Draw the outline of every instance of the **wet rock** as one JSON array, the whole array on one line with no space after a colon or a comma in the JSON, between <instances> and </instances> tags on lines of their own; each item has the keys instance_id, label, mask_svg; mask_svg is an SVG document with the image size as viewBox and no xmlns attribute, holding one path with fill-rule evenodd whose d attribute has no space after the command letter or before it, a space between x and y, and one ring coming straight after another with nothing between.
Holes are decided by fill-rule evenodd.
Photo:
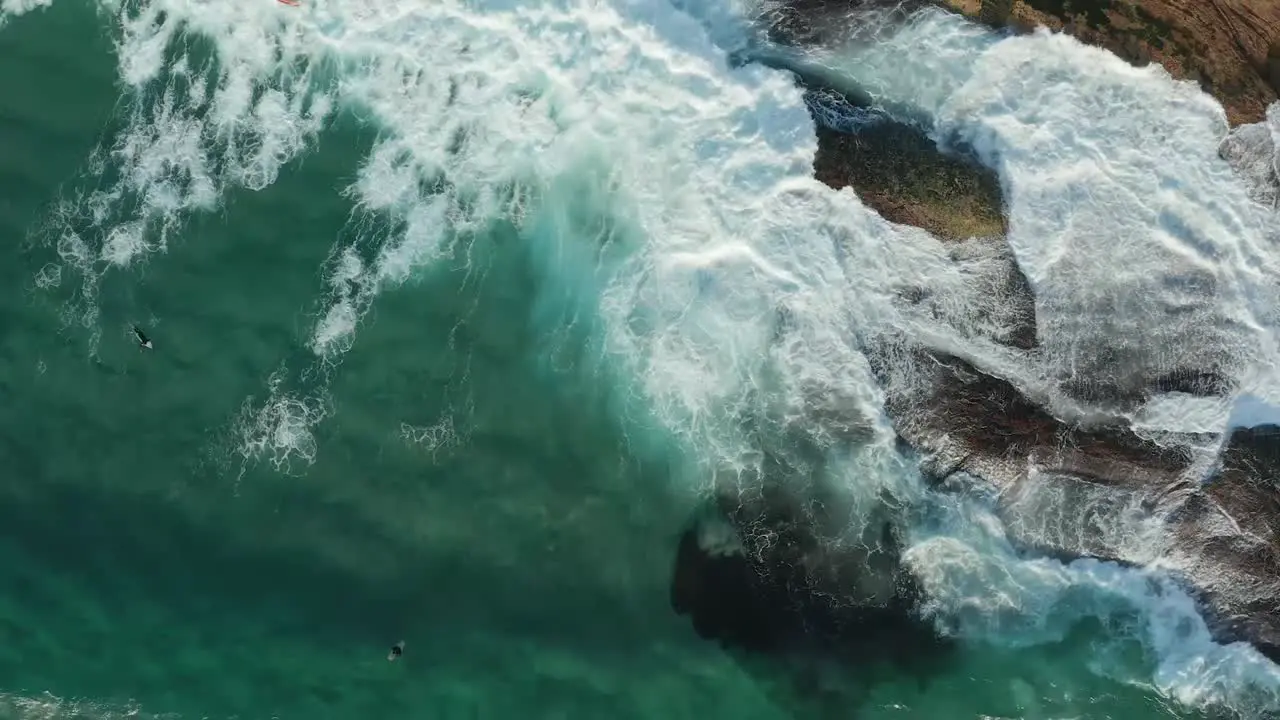
<instances>
[{"instance_id":1,"label":"wet rock","mask_svg":"<svg viewBox=\"0 0 1280 720\"><path fill-rule=\"evenodd\" d=\"M1002 190L997 174L968 155L943 151L920 126L897 120L862 99L824 85L821 78L800 76L796 80L805 90L805 101L815 122L818 146L814 161L814 177L834 189L851 188L863 203L891 222L921 227L948 244L948 253L957 265L971 267L977 284L982 285L990 302L974 309L973 323L983 327L980 333L999 343L1024 350L1038 345L1034 296L1005 239L1008 228L1004 213ZM902 302L927 308L941 301L926 287L900 288ZM887 27L878 19L874 24L880 29Z\"/></svg>"},{"instance_id":2,"label":"wet rock","mask_svg":"<svg viewBox=\"0 0 1280 720\"><path fill-rule=\"evenodd\" d=\"M1223 451L1221 470L1203 484L1193 463L1193 447L1210 445L1212 437L1185 435L1157 443L1138 435L1121 422L1084 427L1058 420L1009 382L960 359L923 349L895 359L894 372L914 375L913 383L896 382L884 361L876 365L887 383L888 409L900 434L914 447L932 455L929 464L939 482L962 469L993 484L999 492L998 509L1010 535L1022 548L1062 559L1092 557L1143 566L1158 562L1176 573L1202 602L1211 627L1221 641L1247 640L1273 659L1280 659L1280 427L1236 431Z\"/></svg>"},{"instance_id":3,"label":"wet rock","mask_svg":"<svg viewBox=\"0 0 1280 720\"><path fill-rule=\"evenodd\" d=\"M936 142L920 127L889 116L863 98L829 86L818 73L801 62L763 52L752 60L795 73L814 121L818 142L814 165L815 178L834 188L851 187L863 202L890 221L922 227L941 239L960 240L972 237L1003 238L1007 230L998 175L971 157L940 150ZM760 17L772 42L796 47L873 42L878 34L889 30L929 3L880 0L793 0L769 5Z\"/></svg>"},{"instance_id":4,"label":"wet rock","mask_svg":"<svg viewBox=\"0 0 1280 720\"><path fill-rule=\"evenodd\" d=\"M1157 395L1174 392L1201 397L1226 397L1236 388L1235 380L1217 368L1201 370L1186 367L1160 372L1143 349L1132 348L1127 351L1112 347L1103 346L1098 348L1078 372L1073 369L1063 372L1058 387L1066 395L1095 407L1121 412L1133 411ZM1224 359L1222 364L1227 365L1228 360Z\"/></svg>"},{"instance_id":5,"label":"wet rock","mask_svg":"<svg viewBox=\"0 0 1280 720\"><path fill-rule=\"evenodd\" d=\"M1280 660L1280 438L1270 431L1236 432L1221 453L1221 468L1206 484L1204 464L1218 440L1216 436L1166 433L1146 438L1129 427L1124 415L1163 392L1222 398L1234 391L1232 358L1216 349L1232 346L1230 320L1215 315L1213 278L1184 273L1164 278L1166 290L1182 292L1178 311L1203 316L1179 327L1197 327L1202 344L1172 362L1147 348L1178 347L1186 338L1154 336L1141 344L1121 341L1150 328L1130 326L1108 293L1087 307L1042 307L1008 252L1011 273L984 294L1002 299L985 320L956 331L970 338L984 337L1016 350L1020 366L1043 387L1092 409L1077 422L1066 422L1047 411L1051 400L965 358L927 349L908 337L884 338L868 350L872 368L885 393L886 409L903 443L926 455L924 466L941 488L960 471L992 484L999 492L998 509L1011 537L1026 550L1067 560L1087 556L1135 565L1159 564L1176 572L1202 601L1216 636L1223 641L1245 639ZM851 186L863 201L889 219L926 228L956 249L998 248L1007 253L998 190L962 158L944 157L922 132L866 113L866 106L808 80L809 106L820 128L815 175L833 187ZM1175 76L1198 78L1227 105L1232 121L1257 117L1268 98L1247 75L1239 58L1256 53L1251 33L1270 31L1269 11L1240 0L1193 3L1171 0L1063 2L1014 0L1005 22L1016 27L1069 24L1082 41L1106 47L1133 60L1163 62ZM922 287L899 289L903 306L948 322L947 301ZM1261 125L1224 143L1224 157L1271 139ZM942 4L975 16L982 11L1001 14L999 1L948 0ZM1221 57L1210 57L1198 37L1243 43ZM769 567L794 567L795 558L772 554ZM833 15L826 11L812 25L830 34ZM1257 21L1248 33L1239 29L1251 12ZM938 189L958 186L964 191L949 195ZM792 31L794 37L820 37Z\"/></svg>"},{"instance_id":6,"label":"wet rock","mask_svg":"<svg viewBox=\"0 0 1280 720\"><path fill-rule=\"evenodd\" d=\"M892 222L917 226L944 240L961 240L977 237L1002 240L1007 232L999 175L970 157L954 152L944 152L922 128L886 114L863 99L828 86L820 78L800 75L796 80L806 90L805 101L814 120L818 146L814 161L814 177L835 190L850 186L864 203ZM873 25L880 30L890 26L877 19ZM857 21L846 17L843 27Z\"/></svg>"},{"instance_id":7,"label":"wet rock","mask_svg":"<svg viewBox=\"0 0 1280 720\"><path fill-rule=\"evenodd\" d=\"M947 323L965 336L983 338L1007 347L1028 351L1038 347L1035 297L1010 248L1002 239L974 238L966 241L950 243L946 246L946 258L968 277L975 291L961 313L957 313L955 299L926 285L905 285L895 288L897 298L904 311Z\"/></svg>"},{"instance_id":8,"label":"wet rock","mask_svg":"<svg viewBox=\"0 0 1280 720\"><path fill-rule=\"evenodd\" d=\"M887 391L886 406L899 434L914 446L956 462L969 455L962 469L972 470L1005 488L1020 476L1028 459L1034 458L1039 465L1086 477L1107 478L1106 483L1139 487L1187 470L1191 458L1185 450L1164 448L1137 436L1121 424L1074 427L1057 419L1012 384L957 357L918 348L902 353L877 356L873 363Z\"/></svg>"},{"instance_id":9,"label":"wet rock","mask_svg":"<svg viewBox=\"0 0 1280 720\"><path fill-rule=\"evenodd\" d=\"M817 125L818 148L814 164L815 177L833 188L852 187L861 200L888 220L923 228L941 239L960 240L972 237L1004 237L1007 230L999 181L995 173L966 158L942 153L934 141L915 127L885 119L849 133Z\"/></svg>"},{"instance_id":10,"label":"wet rock","mask_svg":"<svg viewBox=\"0 0 1280 720\"><path fill-rule=\"evenodd\" d=\"M1148 387L1146 396L1171 392L1178 392L1199 397L1219 397L1228 395L1235 388L1235 382L1221 373L1209 370L1199 370L1192 368L1180 368L1165 373L1153 379Z\"/></svg>"},{"instance_id":11,"label":"wet rock","mask_svg":"<svg viewBox=\"0 0 1280 720\"><path fill-rule=\"evenodd\" d=\"M1277 37L1269 49L1267 59L1268 79L1274 91L1280 96L1280 37Z\"/></svg>"},{"instance_id":12,"label":"wet rock","mask_svg":"<svg viewBox=\"0 0 1280 720\"><path fill-rule=\"evenodd\" d=\"M986 292L1001 301L996 308L977 308L977 312L1000 317L998 323L977 322L1000 329L956 328L966 335L978 334L1015 349L1040 351L1034 360L1055 380L1059 393L1114 414L1132 413L1157 395L1173 392L1221 398L1233 391L1234 358L1219 349L1234 345L1238 329L1231 318L1222 316L1215 277L1192 268L1179 268L1152 280L1154 292L1162 293L1167 322L1150 323L1149 315L1136 310L1122 288L1086 297L1050 292L1037 299L1004 239L1008 229L997 173L961 154L943 152L921 127L897 120L864 100L824 85L822 77L800 77L817 131L818 147L814 162L815 177L833 188L850 187L866 205L890 221L921 227L947 243L985 244L1000 251L1008 271ZM833 27L865 24L877 33L893 26L883 21L884 13L859 14L848 5L838 23L828 11L813 21L835 34ZM938 304L928 288L904 288L902 298L906 304ZM1086 273L1088 258L1063 258L1059 273L1069 277L1077 264ZM1202 341L1191 346L1182 340L1186 326L1199 327ZM1180 358L1171 359L1155 347L1179 347ZM788 4L800 18L809 3ZM1262 125L1251 135L1270 135ZM1128 342L1138 332L1148 341Z\"/></svg>"},{"instance_id":13,"label":"wet rock","mask_svg":"<svg viewBox=\"0 0 1280 720\"><path fill-rule=\"evenodd\" d=\"M1230 293L1211 272L1194 266L1171 252L1162 256L1160 266L1137 277L1113 276L1097 272L1098 260L1087 253L1065 253L1055 262L1052 274L1041 279L1036 300L1036 318L1041 341L1041 370L1056 386L1057 390L1080 403L1115 415L1137 412L1142 405L1162 392L1176 390L1202 396L1228 396L1235 388L1233 379L1242 372L1241 349L1252 341L1224 302Z\"/></svg>"},{"instance_id":14,"label":"wet rock","mask_svg":"<svg viewBox=\"0 0 1280 720\"><path fill-rule=\"evenodd\" d=\"M1010 20L1013 10L1014 0L981 0L978 16L982 21L995 26L1003 26Z\"/></svg>"},{"instance_id":15,"label":"wet rock","mask_svg":"<svg viewBox=\"0 0 1280 720\"><path fill-rule=\"evenodd\" d=\"M1178 539L1173 549L1210 606L1229 610L1214 614L1215 627L1225 639L1248 640L1274 660L1280 661L1280 426L1265 426L1234 430L1222 453L1221 469L1171 518Z\"/></svg>"},{"instance_id":16,"label":"wet rock","mask_svg":"<svg viewBox=\"0 0 1280 720\"><path fill-rule=\"evenodd\" d=\"M768 656L801 664L815 660L867 667L888 663L899 669L925 675L941 661L948 644L919 613L920 590L916 579L900 561L900 546L892 520L879 518L851 538L844 527L850 514L835 494L825 493L815 487L791 488L779 481L750 489L726 490L703 509L680 538L672 577L671 602L676 613L688 616L697 634L744 656Z\"/></svg>"}]
</instances>

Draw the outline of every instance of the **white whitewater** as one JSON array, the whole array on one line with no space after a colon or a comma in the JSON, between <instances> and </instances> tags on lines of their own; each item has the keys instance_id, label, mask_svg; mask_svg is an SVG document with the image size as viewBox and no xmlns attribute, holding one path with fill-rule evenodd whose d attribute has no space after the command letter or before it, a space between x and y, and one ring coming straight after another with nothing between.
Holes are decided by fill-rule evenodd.
<instances>
[{"instance_id":1,"label":"white whitewater","mask_svg":"<svg viewBox=\"0 0 1280 720\"><path fill-rule=\"evenodd\" d=\"M1040 355L1030 360L1018 351L992 351L970 337L949 348L1013 381L1031 396L1045 398L1058 417L1085 420L1119 413L1158 441L1174 433L1222 433L1236 427L1278 423L1277 331L1280 327L1280 223L1275 204L1280 106L1271 107L1266 122L1229 131L1221 107L1192 83L1174 81L1159 65L1136 69L1110 54L1044 31L1025 37L1000 37L942 12L922 12L900 30L870 43L858 38L810 51L801 60L831 81L847 83L912 120L927 117L940 144L974 152L1001 176L1010 218L1009 244L1036 294ZM942 570L929 587L948 612L973 613L982 630L1015 642L1030 642L1081 612L1105 615L1107 611L1061 600L1081 583L1054 562L1007 564L995 561L1006 541L998 521L973 522L981 513L972 508L960 512L950 534L911 549L932 554L917 566ZM1264 713L1275 704L1275 668L1257 658L1235 663L1203 633L1168 622L1193 611L1184 596L1168 588L1153 595L1131 573L1085 560L1070 565L1102 589L1094 599L1128 597L1151 610L1150 640L1162 659L1154 684L1184 701L1233 697L1232 682L1257 677L1263 699L1251 710ZM1132 408L1094 407L1060 391L1058 381L1076 376L1095 377L1118 367L1137 381L1171 368L1213 368L1233 381L1234 390L1220 399L1165 393ZM1121 508L1108 545L1150 548L1130 555L1159 561L1158 521ZM1016 592L993 601L990 585L969 585L949 569L963 565L987 568L969 579L1009 572L1019 575ZM1035 523L1052 525L1056 519L1029 512L1022 520L1021 536L1039 536ZM1214 462L1207 454L1194 467L1201 472ZM1007 603L1011 618L991 609Z\"/></svg>"},{"instance_id":2,"label":"white whitewater","mask_svg":"<svg viewBox=\"0 0 1280 720\"><path fill-rule=\"evenodd\" d=\"M68 202L65 218L87 211L91 226L53 225L64 264L84 279L87 299L68 316L96 333L93 293L100 276L179 243L177 231L190 213L214 210L229 187L262 188L313 143L337 110L358 108L385 130L349 191L361 215L391 215L403 223L397 235L337 240L328 270L333 289L315 320L309 367L284 367L270 379L265 402L247 402L238 426L245 461L267 458L283 470L302 470L320 451L310 431L331 412L323 394L296 391L294 379L334 373L380 291L403 282L500 217L517 224L545 272L597 318L609 372L695 459L676 481L697 485L759 464L758 439L740 429L743 413L761 413L802 434L827 432L806 422L817 397L868 432L864 446L832 467L856 497L873 504L883 490L918 499L924 492L914 467L899 456L859 339L898 334L974 358L1051 397L1060 414L1097 411L1052 389L1064 373L1086 373L1100 343L1122 336L1135 368L1216 365L1260 404L1280 406L1280 383L1273 383L1277 297L1273 218L1216 151L1227 129L1219 106L1192 87L1055 35L1003 39L942 13L927 13L890 41L820 57L841 78L934 119L941 139L970 146L1000 172L1010 204L1011 244L1038 294L1048 360L1036 364L984 338L985 309L1000 301L976 289L971 274L1000 271L993 257L958 266L927 232L887 223L848 191L833 192L810 178L816 137L800 94L788 74L756 66L730 67L726 53L742 40L748 14L728 4L692 0L680 8L655 0L472 0L308 0L298 9L271 0L103 2L101 10L119 24L119 73L130 92L128 126L93 162L107 188ZM940 613L959 619L961 632L1003 643L1035 643L1060 637L1077 617L1141 611L1140 635L1157 660L1154 677L1133 678L1185 703L1280 704L1280 672L1248 647L1215 645L1187 596L1150 574L1097 563L1018 559L987 505L948 497L908 551ZM1168 399L1127 411L1152 429L1224 429L1233 400ZM897 304L900 289L926 286L945 301L936 315ZM207 39L211 54L195 44L168 46L181 33ZM11 14L39 5L5 2ZM1192 324L1200 341L1181 342Z\"/></svg>"}]
</instances>

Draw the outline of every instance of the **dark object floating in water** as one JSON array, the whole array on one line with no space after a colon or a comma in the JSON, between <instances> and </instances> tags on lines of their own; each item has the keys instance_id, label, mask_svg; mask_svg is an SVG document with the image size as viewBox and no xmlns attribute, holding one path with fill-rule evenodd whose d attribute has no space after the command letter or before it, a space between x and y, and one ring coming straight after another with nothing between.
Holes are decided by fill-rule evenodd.
<instances>
[{"instance_id":1,"label":"dark object floating in water","mask_svg":"<svg viewBox=\"0 0 1280 720\"><path fill-rule=\"evenodd\" d=\"M132 331L138 343L141 351L142 350L154 349L152 342L141 329L136 326L132 326Z\"/></svg>"},{"instance_id":2,"label":"dark object floating in water","mask_svg":"<svg viewBox=\"0 0 1280 720\"><path fill-rule=\"evenodd\" d=\"M404 640L402 640L392 646L387 657L387 661L394 661L402 656L404 648L406 644Z\"/></svg>"}]
</instances>

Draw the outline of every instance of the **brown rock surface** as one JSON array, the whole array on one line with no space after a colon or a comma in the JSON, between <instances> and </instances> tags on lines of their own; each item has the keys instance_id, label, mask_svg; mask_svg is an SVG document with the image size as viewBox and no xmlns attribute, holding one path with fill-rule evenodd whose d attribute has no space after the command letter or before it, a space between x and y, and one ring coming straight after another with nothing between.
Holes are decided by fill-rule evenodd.
<instances>
[{"instance_id":1,"label":"brown rock surface","mask_svg":"<svg viewBox=\"0 0 1280 720\"><path fill-rule=\"evenodd\" d=\"M1229 598L1232 612L1221 620L1230 636L1249 640L1274 659L1280 655L1280 427L1267 426L1235 430L1222 452L1222 468L1204 487L1203 497L1196 497L1175 517L1181 548L1199 548L1198 556L1183 558L1180 563L1202 577L1201 587L1212 603L1222 597Z\"/></svg>"},{"instance_id":2,"label":"brown rock surface","mask_svg":"<svg viewBox=\"0 0 1280 720\"><path fill-rule=\"evenodd\" d=\"M1273 659L1280 658L1280 427L1236 431L1227 441L1220 469L1203 485L1195 473L1188 447L1209 438L1186 436L1184 447L1158 445L1135 434L1123 424L1092 427L1073 426L1052 416L1012 384L963 360L918 349L875 363L886 387L887 408L901 437L930 456L925 466L940 483L960 469L993 483L999 493L999 508L1011 536L1023 546L1065 558L1089 556L1142 566L1157 561L1179 573L1206 605L1211 626L1222 641L1247 640ZM1155 531L1142 541L1134 542L1133 535Z\"/></svg>"},{"instance_id":3,"label":"brown rock surface","mask_svg":"<svg viewBox=\"0 0 1280 720\"><path fill-rule=\"evenodd\" d=\"M1133 63L1159 62L1175 77L1196 81L1223 104L1232 125L1262 120L1267 105L1276 100L1280 81L1280 3L1275 0L1011 0L938 0L940 5L992 24L1008 24L1023 30L1039 26L1070 33L1087 44L1103 47Z\"/></svg>"},{"instance_id":4,"label":"brown rock surface","mask_svg":"<svg viewBox=\"0 0 1280 720\"><path fill-rule=\"evenodd\" d=\"M1121 419L1078 427L1046 411L1046 398L1031 397L1013 383L970 362L900 340L887 339L869 358L885 393L886 408L901 439L927 456L925 467L939 482L960 469L991 482L1000 493L999 507L1011 537L1030 548L1065 558L1090 556L1143 566L1155 562L1179 572L1204 603L1218 638L1248 640L1273 659L1280 659L1280 428L1236 432L1226 441L1219 470L1207 481L1192 449L1213 443L1215 436L1164 437L1161 445L1138 435ZM1159 61L1175 76L1197 80L1223 103L1233 124L1260 120L1280 85L1280 0L935 0L941 4L989 22L1063 29L1134 62ZM847 133L821 128L814 175L833 187L851 186L865 203L892 221L920 226L947 240L953 250L999 243L1007 229L996 175L961 158L942 154L927 136L907 124L880 123ZM1174 368L1128 385L1100 383L1113 359L1101 353L1101 368L1087 375L1098 395L1140 401L1163 391L1215 396L1229 392L1230 381L1211 367ZM1019 306L1007 336L989 339L1036 356L1037 320L1031 290L1012 263L1013 285L997 293ZM833 18L829 0L803 0L789 20L794 36L818 42ZM927 287L903 292L904 304L935 303Z\"/></svg>"},{"instance_id":5,"label":"brown rock surface","mask_svg":"<svg viewBox=\"0 0 1280 720\"><path fill-rule=\"evenodd\" d=\"M826 85L821 78L801 77L797 80L806 88L811 112L819 105L822 109L813 113L818 143L814 164L814 177L837 190L850 186L866 205L891 222L921 227L942 240L963 240L974 237L1000 239L1008 232L998 174L968 158L942 152L935 141L917 127L887 118L849 133L830 127L824 113L844 114L866 105ZM912 10L928 6L926 0L792 0L773 7L766 20L770 35L776 42L798 46L820 45L837 35L844 41L864 30L871 32L888 26L880 21L905 19ZM878 21L859 23L874 16Z\"/></svg>"},{"instance_id":6,"label":"brown rock surface","mask_svg":"<svg viewBox=\"0 0 1280 720\"><path fill-rule=\"evenodd\" d=\"M1007 231L999 182L994 172L959 157L943 154L934 142L918 130L903 124L886 121L851 134L817 126L818 146L814 166L815 178L837 189L851 185L861 200L889 221L922 227L941 239L959 240L971 237L1003 237Z\"/></svg>"},{"instance_id":7,"label":"brown rock surface","mask_svg":"<svg viewBox=\"0 0 1280 720\"><path fill-rule=\"evenodd\" d=\"M973 471L1003 488L1009 488L1025 472L1029 464L1114 485L1141 487L1164 485L1190 467L1190 456L1183 452L1162 448L1133 434L1124 425L1076 427L1057 419L1009 382L984 371L963 360L918 348L905 356L897 355L873 363L887 388L886 407L899 434L911 444L934 454L937 465Z\"/></svg>"}]
</instances>

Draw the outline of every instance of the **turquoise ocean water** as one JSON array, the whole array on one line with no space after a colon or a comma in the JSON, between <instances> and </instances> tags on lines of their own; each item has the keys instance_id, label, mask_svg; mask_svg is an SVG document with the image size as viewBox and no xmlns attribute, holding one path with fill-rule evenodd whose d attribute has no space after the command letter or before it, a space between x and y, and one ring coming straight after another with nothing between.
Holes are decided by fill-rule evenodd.
<instances>
[{"instance_id":1,"label":"turquoise ocean water","mask_svg":"<svg viewBox=\"0 0 1280 720\"><path fill-rule=\"evenodd\" d=\"M92 198L150 161L103 152L139 129L131 113L162 106L154 86L135 91L121 84L120 53L141 51L118 18L146 15L138 6L96 8L68 0L11 17L0 32L0 436L0 718L353 718L1117 718L1193 717L1144 635L1141 607L1097 617L1045 606L1074 620L1024 643L968 638L938 676L924 683L877 665L829 668L800 680L778 658L747 658L700 639L670 608L668 589L676 540L696 505L700 445L682 439L604 347L608 315L596 316L591 283L548 271L640 251L648 226L593 191L598 176L554 175L573 202L551 220L496 216L454 227L448 247L359 303L360 330L338 354L316 353L315 339L333 300L363 281L330 283L355 256L370 268L404 223L361 210L350 188L367 180L371 154L393 134L372 109L339 103L298 150L281 150L278 175L263 183L220 181L212 205L176 210L165 249L135 254L127 264L77 264L69 230L104 258L113 232L172 190L152 183L147 197ZM557 234L617 235L613 248L588 262L542 251ZM184 11L197 26L215 5L172 2L135 25L163 24ZM216 53L194 30L171 40L195 58ZM200 154L158 121L172 159ZM142 354L127 333L132 322L147 328L157 350ZM403 662L386 662L388 645L408 641ZM336 63L308 77L316 83L348 71ZM244 10L247 25L278 8Z\"/></svg>"}]
</instances>

